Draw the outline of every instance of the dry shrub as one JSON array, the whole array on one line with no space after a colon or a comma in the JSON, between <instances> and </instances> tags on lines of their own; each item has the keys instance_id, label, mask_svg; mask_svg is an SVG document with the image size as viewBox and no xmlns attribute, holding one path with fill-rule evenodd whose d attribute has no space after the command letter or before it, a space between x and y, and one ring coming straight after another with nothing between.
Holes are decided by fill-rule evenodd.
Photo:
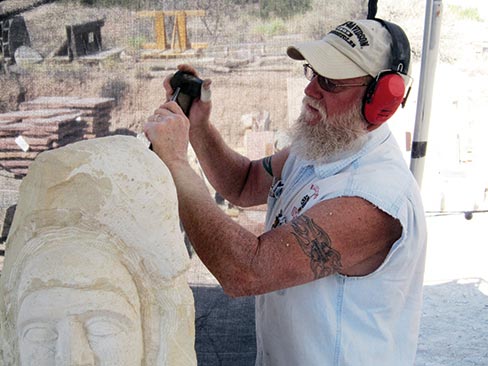
<instances>
[{"instance_id":1,"label":"dry shrub","mask_svg":"<svg viewBox=\"0 0 488 366\"><path fill-rule=\"evenodd\" d=\"M100 96L107 98L114 98L116 105L119 105L122 100L129 91L129 83L121 77L117 76L110 79L104 83L101 89Z\"/></svg>"},{"instance_id":2,"label":"dry shrub","mask_svg":"<svg viewBox=\"0 0 488 366\"><path fill-rule=\"evenodd\" d=\"M18 105L25 100L26 90L16 75L0 75L0 113L6 113L4 112L14 111L18 109Z\"/></svg>"}]
</instances>

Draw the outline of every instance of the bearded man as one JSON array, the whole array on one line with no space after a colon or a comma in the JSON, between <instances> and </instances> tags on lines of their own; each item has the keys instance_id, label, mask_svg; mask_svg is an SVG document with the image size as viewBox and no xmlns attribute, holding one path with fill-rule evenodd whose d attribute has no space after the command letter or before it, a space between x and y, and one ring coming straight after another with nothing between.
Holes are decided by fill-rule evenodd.
<instances>
[{"instance_id":1,"label":"bearded man","mask_svg":"<svg viewBox=\"0 0 488 366\"><path fill-rule=\"evenodd\" d=\"M305 89L301 115L292 129L291 147L257 161L251 161L230 149L210 121L209 80L203 83L201 100L194 101L188 119L175 102L169 101L158 108L144 128L155 152L169 168L177 188L180 218L197 254L230 296L256 295L257 365L295 366L300 365L410 365L414 363L419 328L426 241L425 219L418 188L385 121L405 98L403 80L407 79L409 52L408 39L398 38L399 27L380 20L356 20L342 24L326 35L322 40L300 43L288 48L287 53L292 59L305 60L304 71L310 82ZM226 216L210 198L202 181L191 168L186 157L188 142L192 144L207 177L216 190L231 203L244 207L267 203L266 232L257 237ZM165 82L168 100L173 92L168 78ZM181 70L196 74L195 70L188 66L180 66Z\"/></svg>"}]
</instances>

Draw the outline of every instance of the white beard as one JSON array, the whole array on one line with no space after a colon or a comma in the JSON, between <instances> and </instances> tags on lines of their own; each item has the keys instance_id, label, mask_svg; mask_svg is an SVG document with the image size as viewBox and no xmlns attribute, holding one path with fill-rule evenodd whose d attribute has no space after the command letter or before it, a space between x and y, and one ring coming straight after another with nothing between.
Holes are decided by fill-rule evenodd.
<instances>
[{"instance_id":1,"label":"white beard","mask_svg":"<svg viewBox=\"0 0 488 366\"><path fill-rule=\"evenodd\" d=\"M313 116L302 105L302 110L300 115L297 120L290 129L291 145L291 151L303 159L313 161L320 164L337 160L345 154L351 153L357 151L361 148L365 141L364 137L367 133L366 124L362 116L359 102L349 108L344 112L328 118L325 109L312 98L306 97L303 100L319 111L321 116L320 121L313 126L308 123Z\"/></svg>"}]
</instances>

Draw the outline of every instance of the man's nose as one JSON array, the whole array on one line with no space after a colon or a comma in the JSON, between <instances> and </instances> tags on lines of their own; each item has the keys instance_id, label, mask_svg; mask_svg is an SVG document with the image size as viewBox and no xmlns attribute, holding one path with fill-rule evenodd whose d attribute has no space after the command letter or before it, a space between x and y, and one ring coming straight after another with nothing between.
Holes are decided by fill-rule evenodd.
<instances>
[{"instance_id":1,"label":"man's nose","mask_svg":"<svg viewBox=\"0 0 488 366\"><path fill-rule=\"evenodd\" d=\"M69 318L59 324L59 335L56 353L56 366L95 366L95 357L90 345L82 322L75 318Z\"/></svg>"},{"instance_id":2,"label":"man's nose","mask_svg":"<svg viewBox=\"0 0 488 366\"><path fill-rule=\"evenodd\" d=\"M318 82L317 77L315 77L308 83L304 90L305 95L314 99L320 100L323 96L323 90L320 86Z\"/></svg>"}]
</instances>

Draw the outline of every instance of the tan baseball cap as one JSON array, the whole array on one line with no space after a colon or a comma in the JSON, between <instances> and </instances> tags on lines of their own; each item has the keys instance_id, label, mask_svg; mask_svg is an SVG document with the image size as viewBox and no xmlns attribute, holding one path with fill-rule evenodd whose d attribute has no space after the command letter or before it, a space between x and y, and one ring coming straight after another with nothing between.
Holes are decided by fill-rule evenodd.
<instances>
[{"instance_id":1,"label":"tan baseball cap","mask_svg":"<svg viewBox=\"0 0 488 366\"><path fill-rule=\"evenodd\" d=\"M346 79L369 75L376 77L379 72L390 68L391 48L392 41L389 32L380 22L373 20L352 20L339 25L321 40L297 43L287 49L288 56L296 60L306 60L318 74L333 79Z\"/></svg>"}]
</instances>

